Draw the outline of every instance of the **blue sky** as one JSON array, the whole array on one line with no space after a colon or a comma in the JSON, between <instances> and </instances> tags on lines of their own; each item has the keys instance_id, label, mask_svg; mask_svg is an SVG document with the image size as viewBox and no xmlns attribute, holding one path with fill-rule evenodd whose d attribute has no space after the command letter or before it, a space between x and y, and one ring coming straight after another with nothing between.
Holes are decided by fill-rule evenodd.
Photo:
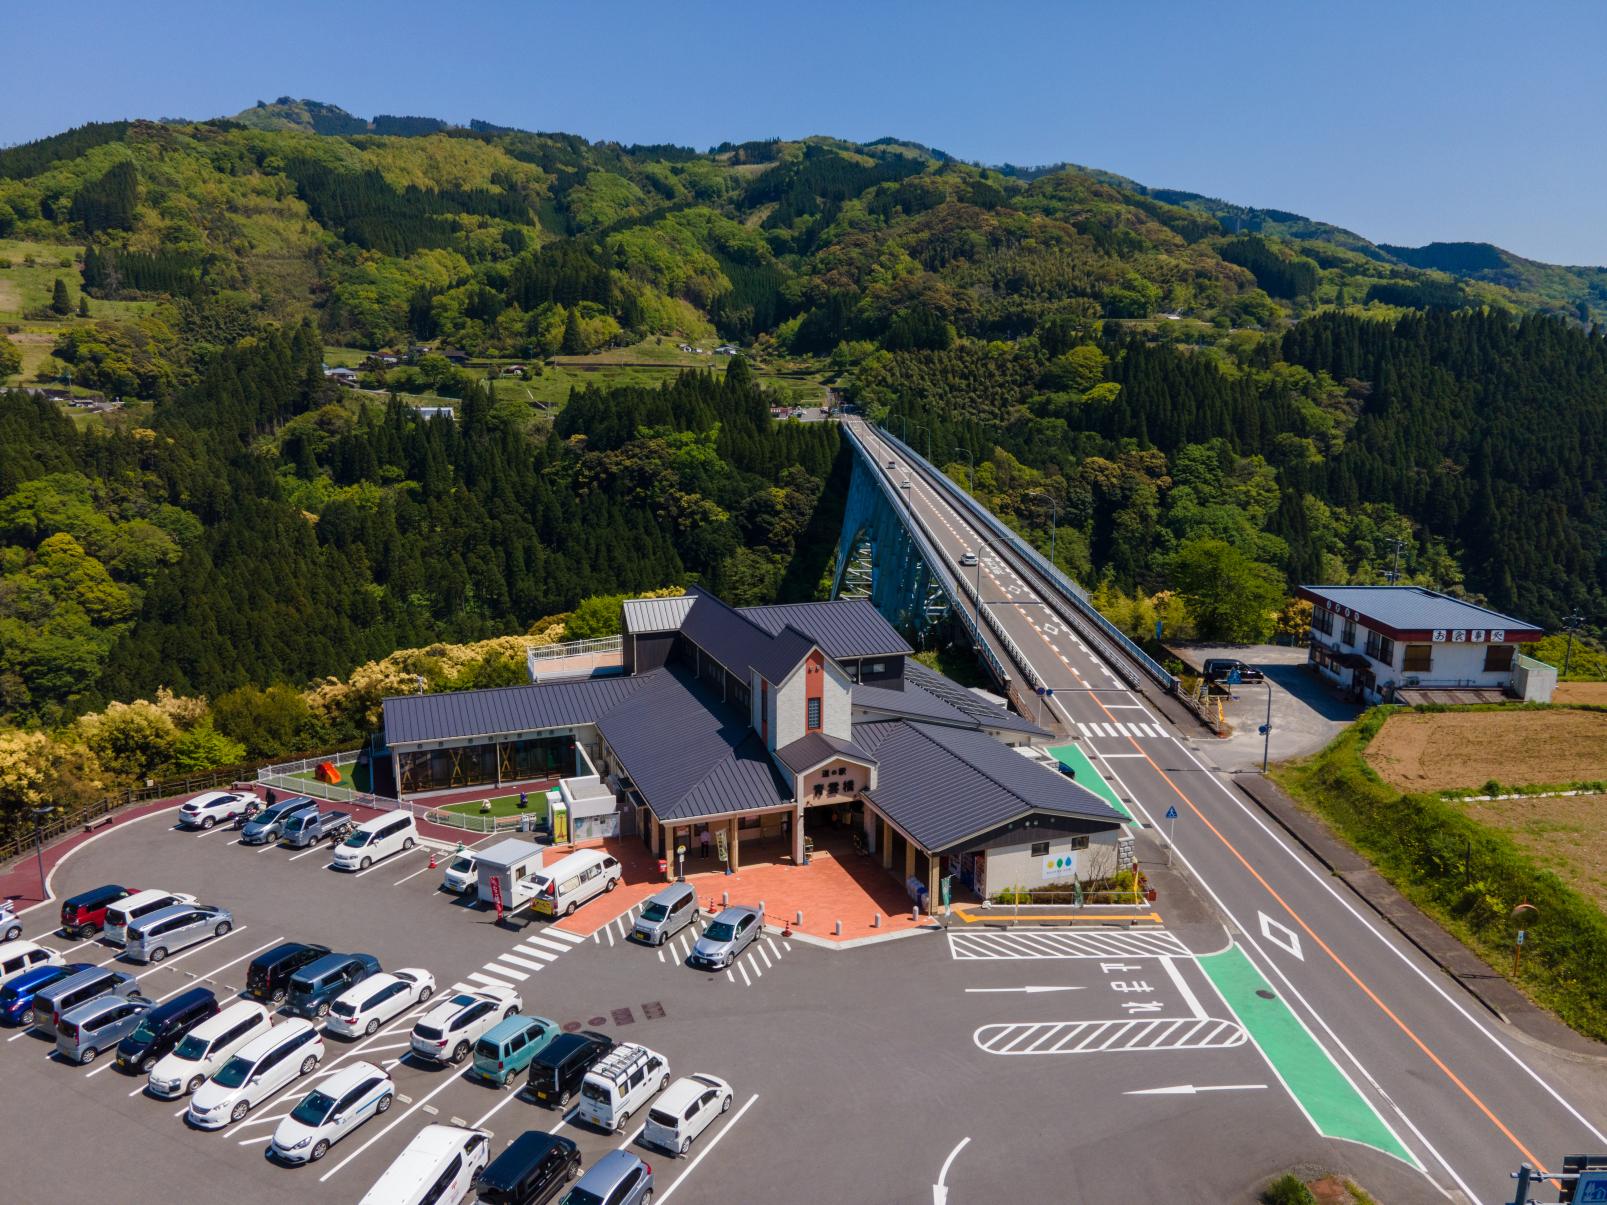
<instances>
[{"instance_id":1,"label":"blue sky","mask_svg":"<svg viewBox=\"0 0 1607 1205\"><path fill-rule=\"evenodd\" d=\"M85 0L73 6L16 4L0 23L8 49L0 91L0 145L33 139L91 119L223 115L284 94L328 100L363 116L384 112L471 119L634 142L674 142L703 147L725 140L824 133L863 140L893 134L988 163L1078 161L1145 182L1308 214L1389 243L1482 240L1549 262L1607 264L1607 155L1602 154L1602 78L1607 56L1607 4L1414 0L1282 4L972 2L624 3L589 0L415 4L408 0L279 0L273 4L185 0Z\"/></svg>"}]
</instances>

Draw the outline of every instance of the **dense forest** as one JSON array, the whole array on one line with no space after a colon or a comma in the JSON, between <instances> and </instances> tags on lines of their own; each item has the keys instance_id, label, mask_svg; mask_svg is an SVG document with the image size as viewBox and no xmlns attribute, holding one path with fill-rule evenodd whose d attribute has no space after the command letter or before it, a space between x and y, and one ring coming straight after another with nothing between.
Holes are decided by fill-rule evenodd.
<instances>
[{"instance_id":1,"label":"dense forest","mask_svg":"<svg viewBox=\"0 0 1607 1205\"><path fill-rule=\"evenodd\" d=\"M272 690L300 691L404 649L519 635L589 598L703 581L738 603L814 596L828 577L847 462L832 425L776 422L749 365L792 364L882 419L1056 557L1129 629L1232 639L1266 636L1294 583L1402 580L1473 595L1553 629L1575 607L1597 631L1607 616L1607 344L1607 273L1526 262L1478 243L1389 248L1319 221L1145 186L1088 168L983 168L906 141L764 140L714 147L636 146L420 117L357 118L331 105L281 98L226 119L95 124L0 153L0 383L94 391L127 407L87 417L35 392L0 392L0 724L54 731L116 701L161 696L197 734L187 766L224 757L185 699L233 699L230 739L249 749ZM664 386L578 389L550 413L508 400L487 378L509 364L718 337L745 346L726 372L692 371ZM394 353L403 363L367 370L368 393L336 388L322 371L332 347ZM452 417L423 418L404 393L426 389L456 401ZM409 354L420 342L472 358Z\"/></svg>"}]
</instances>

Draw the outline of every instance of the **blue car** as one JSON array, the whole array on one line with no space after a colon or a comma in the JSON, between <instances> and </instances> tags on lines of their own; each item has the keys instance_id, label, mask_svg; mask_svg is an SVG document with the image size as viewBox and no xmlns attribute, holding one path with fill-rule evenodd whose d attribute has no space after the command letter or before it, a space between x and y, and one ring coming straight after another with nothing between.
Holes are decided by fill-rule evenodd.
<instances>
[{"instance_id":1,"label":"blue car","mask_svg":"<svg viewBox=\"0 0 1607 1205\"><path fill-rule=\"evenodd\" d=\"M74 963L63 966L44 966L25 973L0 988L0 1023L10 1026L32 1026L34 1019L33 1009L36 993L71 976L94 968L94 964Z\"/></svg>"}]
</instances>

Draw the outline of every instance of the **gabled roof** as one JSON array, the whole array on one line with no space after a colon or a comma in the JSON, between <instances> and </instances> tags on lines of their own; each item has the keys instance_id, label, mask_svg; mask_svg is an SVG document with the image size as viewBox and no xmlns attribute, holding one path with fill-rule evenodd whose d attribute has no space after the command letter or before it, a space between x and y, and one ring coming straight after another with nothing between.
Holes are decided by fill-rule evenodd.
<instances>
[{"instance_id":1,"label":"gabled roof","mask_svg":"<svg viewBox=\"0 0 1607 1205\"><path fill-rule=\"evenodd\" d=\"M424 695L393 696L382 701L386 742L393 749L419 743L530 732L594 722L604 712L638 692L645 679L641 677L612 677L534 686L515 686Z\"/></svg>"},{"instance_id":2,"label":"gabled roof","mask_svg":"<svg viewBox=\"0 0 1607 1205\"><path fill-rule=\"evenodd\" d=\"M913 650L868 599L821 601L742 608L738 613L766 631L777 634L785 627L791 627L807 636L829 657L839 660L865 657L907 655Z\"/></svg>"},{"instance_id":3,"label":"gabled roof","mask_svg":"<svg viewBox=\"0 0 1607 1205\"><path fill-rule=\"evenodd\" d=\"M1039 726L999 705L992 703L912 658L905 665L906 688L912 684L941 700L986 727L1030 733L1034 735L1052 735Z\"/></svg>"},{"instance_id":4,"label":"gabled roof","mask_svg":"<svg viewBox=\"0 0 1607 1205\"><path fill-rule=\"evenodd\" d=\"M831 736L821 732L812 732L776 750L776 757L795 774L806 772L812 768L837 757L845 757L867 765L877 765L876 759L851 741Z\"/></svg>"},{"instance_id":5,"label":"gabled roof","mask_svg":"<svg viewBox=\"0 0 1607 1205\"><path fill-rule=\"evenodd\" d=\"M858 722L854 726L855 742L880 760L879 785L865 796L906 834L928 850L941 851L1001 825L1039 812L1086 822L1092 832L1119 827L1125 819L1098 796L1064 776L1022 756L985 733L909 720Z\"/></svg>"},{"instance_id":6,"label":"gabled roof","mask_svg":"<svg viewBox=\"0 0 1607 1205\"><path fill-rule=\"evenodd\" d=\"M681 623L681 632L726 668L744 678L751 668L775 685L786 678L814 646L809 638L794 629L783 629L779 635L772 635L711 594L699 592Z\"/></svg>"},{"instance_id":7,"label":"gabled roof","mask_svg":"<svg viewBox=\"0 0 1607 1205\"><path fill-rule=\"evenodd\" d=\"M977 697L911 658L906 661L902 689L867 683L856 684L852 690L852 707L886 716L920 720L967 728L985 727L1042 736L1052 735L1025 719Z\"/></svg>"},{"instance_id":8,"label":"gabled roof","mask_svg":"<svg viewBox=\"0 0 1607 1205\"><path fill-rule=\"evenodd\" d=\"M791 793L778 774L760 738L750 729L746 715L724 705L716 693L678 667L655 670L636 679L644 688L600 719L598 726L629 779L660 820L668 821L776 806L790 801Z\"/></svg>"},{"instance_id":9,"label":"gabled roof","mask_svg":"<svg viewBox=\"0 0 1607 1205\"><path fill-rule=\"evenodd\" d=\"M1501 641L1510 643L1538 641L1545 633L1522 620L1423 587L1375 585L1353 586L1323 586L1301 585L1296 593L1312 602L1328 602L1333 608L1366 622L1371 627L1397 639L1443 640L1453 631L1486 633L1479 641L1494 640L1490 632L1501 632Z\"/></svg>"},{"instance_id":10,"label":"gabled roof","mask_svg":"<svg viewBox=\"0 0 1607 1205\"><path fill-rule=\"evenodd\" d=\"M624 631L628 634L656 633L677 631L697 596L691 593L672 597L627 599L623 604Z\"/></svg>"}]
</instances>

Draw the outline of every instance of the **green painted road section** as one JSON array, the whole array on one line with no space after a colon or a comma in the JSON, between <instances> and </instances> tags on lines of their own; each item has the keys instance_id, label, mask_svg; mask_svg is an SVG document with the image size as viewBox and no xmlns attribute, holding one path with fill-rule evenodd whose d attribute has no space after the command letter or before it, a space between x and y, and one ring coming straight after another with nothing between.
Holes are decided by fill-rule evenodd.
<instances>
[{"instance_id":1,"label":"green painted road section","mask_svg":"<svg viewBox=\"0 0 1607 1205\"><path fill-rule=\"evenodd\" d=\"M1422 1171L1420 1164L1391 1131L1374 1108L1347 1079L1281 997L1277 995L1237 944L1217 954L1198 956L1196 960L1322 1135L1356 1142L1389 1154Z\"/></svg>"},{"instance_id":2,"label":"green painted road section","mask_svg":"<svg viewBox=\"0 0 1607 1205\"><path fill-rule=\"evenodd\" d=\"M1121 814L1131 820L1132 814L1099 772L1081 748L1073 743L1049 748L1048 753L1074 770L1076 782L1097 794Z\"/></svg>"}]
</instances>

